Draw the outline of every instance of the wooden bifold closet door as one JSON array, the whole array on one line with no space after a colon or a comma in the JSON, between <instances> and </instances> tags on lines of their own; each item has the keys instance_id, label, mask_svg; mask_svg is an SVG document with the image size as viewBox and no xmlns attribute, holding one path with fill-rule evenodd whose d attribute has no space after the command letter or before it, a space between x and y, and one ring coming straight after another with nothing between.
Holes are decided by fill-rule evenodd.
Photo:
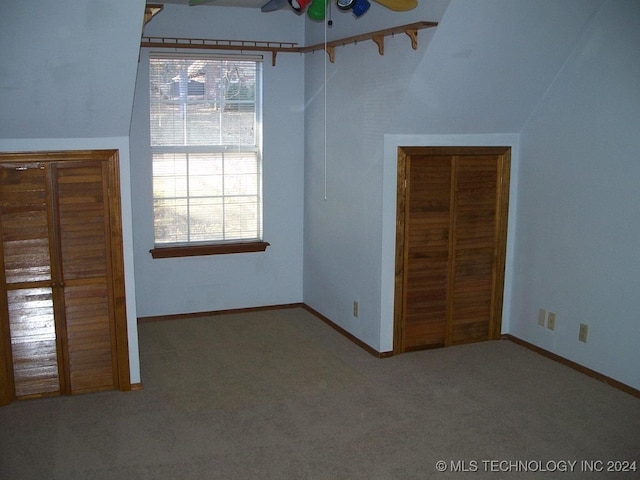
<instances>
[{"instance_id":1,"label":"wooden bifold closet door","mask_svg":"<svg viewBox=\"0 0 640 480\"><path fill-rule=\"evenodd\" d=\"M0 155L0 334L0 405L16 399L63 394L72 394L118 388L124 390L130 389L125 310L119 199L117 151L99 151L62 152Z\"/></svg>"},{"instance_id":2,"label":"wooden bifold closet door","mask_svg":"<svg viewBox=\"0 0 640 480\"><path fill-rule=\"evenodd\" d=\"M452 345L499 338L500 332L506 239L510 150L506 147L404 147L399 150L398 165L398 197L394 352Z\"/></svg>"}]
</instances>

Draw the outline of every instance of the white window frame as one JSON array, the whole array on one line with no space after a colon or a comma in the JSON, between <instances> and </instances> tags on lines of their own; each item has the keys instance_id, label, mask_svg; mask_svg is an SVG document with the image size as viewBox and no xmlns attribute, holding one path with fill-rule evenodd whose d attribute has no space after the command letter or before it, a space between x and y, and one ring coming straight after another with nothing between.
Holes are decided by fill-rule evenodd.
<instances>
[{"instance_id":1,"label":"white window frame","mask_svg":"<svg viewBox=\"0 0 640 480\"><path fill-rule=\"evenodd\" d=\"M158 129L160 137L152 133L150 139L152 161L163 156L167 159L176 158L178 164L184 163L185 170L183 175L188 189L186 194L158 196L154 185L154 219L157 213L156 202L164 199L178 203L182 203L183 219L186 211L187 221L181 223L186 227L177 233L175 241L167 240L168 235L158 241L155 220L154 221L154 247L151 251L154 258L262 251L269 245L263 239L262 145L262 56L179 53L152 52L149 57L150 89L154 88L151 76L151 63L158 60L209 60L225 62L256 62L255 87L255 116L253 144L243 144L236 142L225 143L222 134L208 145L200 139L194 142L187 140L193 137L187 134L187 124L185 120L184 132L178 140L163 136L162 129ZM256 224L250 235L236 233L227 238L227 233L231 227L224 217L228 202L233 197L241 198L237 191L235 195L226 192L224 179L231 179L231 174L226 174L225 165L233 165L233 159L244 153L251 157L255 154L255 168L248 172L247 177L258 183L251 188L257 189L257 194L251 193L250 197L259 197L248 204L256 209L254 220ZM222 178L223 192L198 198L189 188L189 183L193 178L188 170L192 160L204 154L210 155L221 173L217 176ZM221 229L206 239L199 235L192 239L191 231L195 221L191 214L190 205L203 198L213 202L222 202L216 207L222 218L218 217L222 223ZM171 103L184 106L183 112L190 104L188 92L185 96L183 91L177 102L174 98ZM150 126L153 130L153 108L156 104L150 94ZM154 182L160 185L162 176L154 176ZM224 94L218 94L216 98L221 99L227 98ZM217 107L224 110L225 100L220 100L222 105ZM171 177L171 173L163 175L167 180ZM187 81L187 93L192 85ZM175 226L182 220L175 219ZM155 143L152 138L160 138ZM242 175L234 175L236 180Z\"/></svg>"}]
</instances>

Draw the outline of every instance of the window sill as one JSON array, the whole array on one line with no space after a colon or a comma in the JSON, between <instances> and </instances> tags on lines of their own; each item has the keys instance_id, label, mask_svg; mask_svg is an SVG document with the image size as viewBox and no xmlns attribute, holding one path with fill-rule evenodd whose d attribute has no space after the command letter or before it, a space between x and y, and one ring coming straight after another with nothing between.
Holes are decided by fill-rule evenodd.
<instances>
[{"instance_id":1,"label":"window sill","mask_svg":"<svg viewBox=\"0 0 640 480\"><path fill-rule=\"evenodd\" d=\"M264 252L270 244L266 242L240 242L238 243L228 243L218 244L183 246L161 247L150 250L151 255L154 259L165 258L171 258L193 256L215 255L241 253L258 252Z\"/></svg>"}]
</instances>

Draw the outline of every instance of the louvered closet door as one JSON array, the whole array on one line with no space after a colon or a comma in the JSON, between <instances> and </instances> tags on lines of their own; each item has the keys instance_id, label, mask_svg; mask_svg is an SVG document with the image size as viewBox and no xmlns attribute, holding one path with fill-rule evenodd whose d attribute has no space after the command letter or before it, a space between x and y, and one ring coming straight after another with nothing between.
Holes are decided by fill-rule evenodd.
<instances>
[{"instance_id":1,"label":"louvered closet door","mask_svg":"<svg viewBox=\"0 0 640 480\"><path fill-rule=\"evenodd\" d=\"M115 335L110 284L111 266L109 251L109 214L107 201L108 195L108 170L106 162L59 162L52 166L60 255L61 280L64 287L64 314L66 333L65 355L68 363L68 390L72 393L110 389L117 386L117 361L115 345Z\"/></svg>"},{"instance_id":2,"label":"louvered closet door","mask_svg":"<svg viewBox=\"0 0 640 480\"><path fill-rule=\"evenodd\" d=\"M50 210L46 167L45 163L21 164L0 164L0 206L1 256L2 294L0 300L2 307L2 317L9 320L4 325L4 338L9 338L12 355L12 363L4 366L13 373L6 372L7 383L14 383L15 393L17 397L27 397L39 394L56 394L60 392L60 373L58 367L58 353L54 309L54 296L55 284L51 258L50 230L49 214Z\"/></svg>"},{"instance_id":3,"label":"louvered closet door","mask_svg":"<svg viewBox=\"0 0 640 480\"><path fill-rule=\"evenodd\" d=\"M394 351L398 352L499 338L505 260L510 149L503 147L402 147L398 159L398 197Z\"/></svg>"},{"instance_id":4,"label":"louvered closet door","mask_svg":"<svg viewBox=\"0 0 640 480\"><path fill-rule=\"evenodd\" d=\"M0 153L0 406L19 398L80 393L111 389L130 390L120 203L118 153L114 150L93 151Z\"/></svg>"}]
</instances>

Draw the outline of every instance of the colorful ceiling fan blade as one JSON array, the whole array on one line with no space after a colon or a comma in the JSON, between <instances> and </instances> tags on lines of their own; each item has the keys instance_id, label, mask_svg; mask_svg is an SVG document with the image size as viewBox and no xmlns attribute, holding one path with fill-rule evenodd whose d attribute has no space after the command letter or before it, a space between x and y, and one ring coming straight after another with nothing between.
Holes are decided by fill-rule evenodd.
<instances>
[{"instance_id":1,"label":"colorful ceiling fan blade","mask_svg":"<svg viewBox=\"0 0 640 480\"><path fill-rule=\"evenodd\" d=\"M262 6L261 9L262 12L270 12L286 8L290 8L288 0L270 0Z\"/></svg>"},{"instance_id":2,"label":"colorful ceiling fan blade","mask_svg":"<svg viewBox=\"0 0 640 480\"><path fill-rule=\"evenodd\" d=\"M374 0L378 3L394 11L407 11L416 8L418 4L418 0Z\"/></svg>"}]
</instances>

